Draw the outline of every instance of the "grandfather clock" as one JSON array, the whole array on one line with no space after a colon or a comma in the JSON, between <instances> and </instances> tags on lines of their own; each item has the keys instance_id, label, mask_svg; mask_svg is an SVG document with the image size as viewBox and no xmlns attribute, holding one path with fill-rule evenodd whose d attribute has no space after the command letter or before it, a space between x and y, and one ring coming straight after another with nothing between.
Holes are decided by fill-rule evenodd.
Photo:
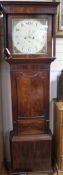
<instances>
[{"instance_id":1,"label":"grandfather clock","mask_svg":"<svg viewBox=\"0 0 63 175\"><path fill-rule=\"evenodd\" d=\"M10 141L11 163L11 172L18 174L21 172L28 172L37 171L48 172L52 172L52 134L49 128L49 94L50 72L50 64L55 58L55 18L57 6L58 2L20 2L22 1L14 2L10 1L8 2L1 2L1 7L3 11L4 15L5 31L5 46L6 60L10 65L11 86L12 104L12 113L13 129L10 133ZM51 41L53 36L53 42Z\"/></svg>"}]
</instances>

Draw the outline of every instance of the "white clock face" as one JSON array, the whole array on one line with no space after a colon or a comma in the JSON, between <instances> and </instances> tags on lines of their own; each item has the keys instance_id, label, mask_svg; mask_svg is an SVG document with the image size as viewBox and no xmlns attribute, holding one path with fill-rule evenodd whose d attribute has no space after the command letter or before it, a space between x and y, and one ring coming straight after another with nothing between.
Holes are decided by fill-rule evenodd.
<instances>
[{"instance_id":1,"label":"white clock face","mask_svg":"<svg viewBox=\"0 0 63 175\"><path fill-rule=\"evenodd\" d=\"M47 19L43 19L39 20L35 19L13 19L12 26L12 32L13 48L13 53L16 54L43 54L47 53L47 35L48 23Z\"/></svg>"}]
</instances>

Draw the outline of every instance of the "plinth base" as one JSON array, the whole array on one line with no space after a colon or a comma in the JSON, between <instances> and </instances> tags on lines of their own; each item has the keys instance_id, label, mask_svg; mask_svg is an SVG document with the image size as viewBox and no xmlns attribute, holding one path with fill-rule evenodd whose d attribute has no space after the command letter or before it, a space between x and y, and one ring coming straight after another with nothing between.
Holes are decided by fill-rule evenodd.
<instances>
[{"instance_id":1,"label":"plinth base","mask_svg":"<svg viewBox=\"0 0 63 175\"><path fill-rule=\"evenodd\" d=\"M10 140L11 156L11 172L14 174L20 174L20 172L50 172L48 173L52 172L52 159L51 157L52 153L51 155L52 149L52 135L51 133L47 134L33 135L24 135L20 136L18 135L16 136L11 133L10 134Z\"/></svg>"}]
</instances>

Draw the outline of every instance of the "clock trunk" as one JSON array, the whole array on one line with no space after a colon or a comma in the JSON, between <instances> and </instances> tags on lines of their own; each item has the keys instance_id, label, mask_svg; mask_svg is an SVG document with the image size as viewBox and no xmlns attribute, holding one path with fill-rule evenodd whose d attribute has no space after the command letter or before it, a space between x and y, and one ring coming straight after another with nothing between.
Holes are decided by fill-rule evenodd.
<instances>
[{"instance_id":1,"label":"clock trunk","mask_svg":"<svg viewBox=\"0 0 63 175\"><path fill-rule=\"evenodd\" d=\"M13 121L13 125L14 131L15 131L20 134L35 134L48 132L49 128L49 68L49 64L39 63L40 64L32 63L28 63L28 65L26 60L25 63L15 64L11 65L11 80L12 98L12 105Z\"/></svg>"}]
</instances>

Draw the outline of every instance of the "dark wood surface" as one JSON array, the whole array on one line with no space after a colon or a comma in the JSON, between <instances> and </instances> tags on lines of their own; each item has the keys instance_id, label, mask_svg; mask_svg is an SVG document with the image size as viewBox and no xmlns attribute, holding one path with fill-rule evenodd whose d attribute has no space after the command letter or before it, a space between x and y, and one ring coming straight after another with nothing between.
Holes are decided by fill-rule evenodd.
<instances>
[{"instance_id":1,"label":"dark wood surface","mask_svg":"<svg viewBox=\"0 0 63 175\"><path fill-rule=\"evenodd\" d=\"M11 53L11 55L10 59L6 59L10 64L11 89L12 103L12 111L13 129L13 133L14 134L10 133L10 139L11 161L11 171L13 172L30 171L34 171L51 172L52 166L52 135L49 130L49 97L50 75L50 64L55 58L55 27L54 27L55 23L55 17L58 3L56 2L19 2L21 1L14 2L8 1L10 2L5 2L1 1L0 4L5 16L5 36L6 40L5 42L5 46L6 48L7 46ZM36 54L32 55L28 54L26 55L24 54L19 56L18 54L14 55L12 51L12 17L18 17L16 16L25 18L24 17L28 18L32 17L38 19L43 17L46 16L48 20L48 29L47 44L48 42L47 50L47 54ZM53 37L54 42L53 51L53 55L52 52L52 35Z\"/></svg>"},{"instance_id":2,"label":"dark wood surface","mask_svg":"<svg viewBox=\"0 0 63 175\"><path fill-rule=\"evenodd\" d=\"M49 65L44 63L45 64L28 64L24 63L26 64L12 64L11 67L11 78L12 100L12 104L13 120L13 124L16 130L16 126L18 131L22 129L19 129L21 125L21 121L23 125L23 121L24 122L26 126L26 118L28 122L29 121L29 124L27 122L28 127L31 127L31 121L36 122L40 122L40 118L41 120L41 130L44 132L46 129L48 124L49 127ZM40 131L40 124L39 123L39 127L37 123L36 124L36 129L38 129L38 127ZM29 129L33 130L31 131L33 132L34 127L33 127ZM27 126L25 127L24 125L25 130L23 131L25 132ZM32 119L30 122L29 120L31 119ZM19 123L20 120L20 125ZM47 84L47 88L46 86Z\"/></svg>"},{"instance_id":3,"label":"dark wood surface","mask_svg":"<svg viewBox=\"0 0 63 175\"><path fill-rule=\"evenodd\" d=\"M11 13L16 14L22 14L23 12L23 15L25 11L26 15L28 13L29 14L33 13L34 14L39 14L37 13L42 14L54 14L55 13L56 15L57 9L57 4L58 6L59 2L53 2L55 1L49 2L45 1L47 2L38 2L34 1L36 2L30 1L7 1L9 2L4 1L0 1L0 3L1 9L5 12L3 13L9 14L13 14Z\"/></svg>"},{"instance_id":4,"label":"dark wood surface","mask_svg":"<svg viewBox=\"0 0 63 175\"><path fill-rule=\"evenodd\" d=\"M12 155L11 157L12 161L10 162L12 162L11 166L12 172L18 171L19 173L19 171L23 172L23 171L27 172L38 171L46 172L47 171L51 171L52 167L51 158L52 141L52 137L51 133L47 134L37 135L28 136L30 135L24 136L12 136L12 133L11 136L10 140L11 142L11 155Z\"/></svg>"},{"instance_id":5,"label":"dark wood surface","mask_svg":"<svg viewBox=\"0 0 63 175\"><path fill-rule=\"evenodd\" d=\"M27 119L29 118L23 119L24 118L20 119L17 120L18 126L18 133L20 134L21 132L21 136L23 134L41 134L39 133L43 134L41 133L46 133L46 132L48 128L49 122L44 119L43 118L42 116L42 120L38 115L38 118L33 118L29 119L31 118Z\"/></svg>"}]
</instances>

